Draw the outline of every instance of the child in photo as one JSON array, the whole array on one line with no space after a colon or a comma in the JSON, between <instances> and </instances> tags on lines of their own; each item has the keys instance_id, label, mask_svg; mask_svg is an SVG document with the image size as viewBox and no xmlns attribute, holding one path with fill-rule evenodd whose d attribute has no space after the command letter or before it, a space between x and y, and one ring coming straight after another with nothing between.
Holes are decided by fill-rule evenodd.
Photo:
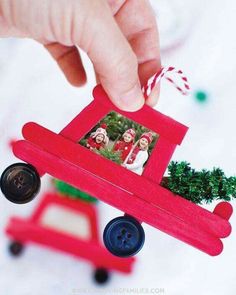
<instances>
[{"instance_id":1,"label":"child in photo","mask_svg":"<svg viewBox=\"0 0 236 295\"><path fill-rule=\"evenodd\" d=\"M128 156L123 165L126 168L140 175L141 175L143 171L143 167L149 156L148 151L149 146L153 140L153 136L151 132L145 132L147 133L143 133L133 149Z\"/></svg>"},{"instance_id":2,"label":"child in photo","mask_svg":"<svg viewBox=\"0 0 236 295\"><path fill-rule=\"evenodd\" d=\"M120 152L121 154L121 158L122 162L124 162L133 147L136 133L134 129L130 128L131 129L126 130L122 136L122 139L116 142L113 148L114 151L116 152Z\"/></svg>"},{"instance_id":3,"label":"child in photo","mask_svg":"<svg viewBox=\"0 0 236 295\"><path fill-rule=\"evenodd\" d=\"M108 144L109 140L106 129L108 127L104 124L102 124L95 132L91 133L90 137L87 140L86 147L90 149L91 150L100 150L100 149L105 147Z\"/></svg>"}]
</instances>

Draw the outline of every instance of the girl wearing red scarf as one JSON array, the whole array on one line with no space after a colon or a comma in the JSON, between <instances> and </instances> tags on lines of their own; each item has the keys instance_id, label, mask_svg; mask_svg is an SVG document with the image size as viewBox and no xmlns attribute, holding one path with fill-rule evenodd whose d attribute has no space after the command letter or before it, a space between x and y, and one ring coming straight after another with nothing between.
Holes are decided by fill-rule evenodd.
<instances>
[{"instance_id":1,"label":"girl wearing red scarf","mask_svg":"<svg viewBox=\"0 0 236 295\"><path fill-rule=\"evenodd\" d=\"M152 141L153 137L151 132L147 132L142 134L137 144L132 151L128 156L123 165L123 166L132 171L140 175L141 175L143 171L143 167L149 156L148 152L148 148L150 144Z\"/></svg>"},{"instance_id":2,"label":"girl wearing red scarf","mask_svg":"<svg viewBox=\"0 0 236 295\"><path fill-rule=\"evenodd\" d=\"M122 162L124 162L133 147L133 145L135 138L136 133L134 129L129 129L125 131L125 132L122 136L122 140L117 141L115 145L114 146L113 150L117 152L121 152L121 156Z\"/></svg>"}]
</instances>

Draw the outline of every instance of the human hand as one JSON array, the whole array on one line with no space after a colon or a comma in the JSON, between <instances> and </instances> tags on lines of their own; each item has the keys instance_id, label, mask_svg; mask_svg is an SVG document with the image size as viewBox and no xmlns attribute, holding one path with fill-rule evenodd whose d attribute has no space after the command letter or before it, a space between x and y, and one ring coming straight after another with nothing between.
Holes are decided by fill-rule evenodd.
<instances>
[{"instance_id":1,"label":"human hand","mask_svg":"<svg viewBox=\"0 0 236 295\"><path fill-rule=\"evenodd\" d=\"M154 14L148 0L33 0L0 0L0 36L7 37L26 37L35 39L46 47L58 64L70 83L75 86L83 85L86 81L86 73L79 52L79 47L87 53L93 64L97 79L101 84L114 104L123 110L134 111L142 107L144 100L140 87L160 68L160 57L158 33ZM146 102L153 106L157 100L153 97Z\"/></svg>"}]
</instances>

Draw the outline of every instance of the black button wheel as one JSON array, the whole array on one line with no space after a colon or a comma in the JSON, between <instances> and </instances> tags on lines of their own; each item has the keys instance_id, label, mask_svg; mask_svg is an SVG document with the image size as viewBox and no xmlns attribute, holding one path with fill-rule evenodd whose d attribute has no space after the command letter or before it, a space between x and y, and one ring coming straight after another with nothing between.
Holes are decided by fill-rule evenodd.
<instances>
[{"instance_id":1,"label":"black button wheel","mask_svg":"<svg viewBox=\"0 0 236 295\"><path fill-rule=\"evenodd\" d=\"M10 253L11 253L12 256L16 256L16 257L21 255L24 249L24 245L22 243L15 241L14 241L9 244L9 248L8 248Z\"/></svg>"},{"instance_id":2,"label":"black button wheel","mask_svg":"<svg viewBox=\"0 0 236 295\"><path fill-rule=\"evenodd\" d=\"M33 166L25 163L16 163L6 168L2 175L0 180L0 184L2 192L8 200L14 203L23 204L31 201L37 194L40 188L40 178L38 173Z\"/></svg>"},{"instance_id":3,"label":"black button wheel","mask_svg":"<svg viewBox=\"0 0 236 295\"><path fill-rule=\"evenodd\" d=\"M104 230L103 237L104 243L107 249L113 254L120 257L127 257L135 255L136 253L140 251L144 243L145 239L145 234L143 229L141 225L137 220L130 216L121 216L123 217L118 217L110 221L107 225Z\"/></svg>"},{"instance_id":4,"label":"black button wheel","mask_svg":"<svg viewBox=\"0 0 236 295\"><path fill-rule=\"evenodd\" d=\"M97 268L94 272L94 277L95 281L99 284L103 284L107 283L107 282L109 279L109 275L108 271L104 268Z\"/></svg>"}]
</instances>

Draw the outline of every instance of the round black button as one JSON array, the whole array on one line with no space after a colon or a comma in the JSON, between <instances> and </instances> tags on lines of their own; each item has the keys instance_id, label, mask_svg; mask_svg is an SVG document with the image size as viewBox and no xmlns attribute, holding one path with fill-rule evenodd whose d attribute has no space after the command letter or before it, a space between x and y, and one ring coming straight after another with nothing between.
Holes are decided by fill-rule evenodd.
<instances>
[{"instance_id":1,"label":"round black button","mask_svg":"<svg viewBox=\"0 0 236 295\"><path fill-rule=\"evenodd\" d=\"M21 204L27 203L33 199L37 194L40 188L40 178L37 172L34 167L28 164L22 163L16 163L6 168L2 175L0 180L0 184L2 192L8 200L14 203Z\"/></svg>"},{"instance_id":2,"label":"round black button","mask_svg":"<svg viewBox=\"0 0 236 295\"><path fill-rule=\"evenodd\" d=\"M142 247L144 243L145 238L145 234L143 229L140 223L135 219L130 216L121 216L123 217L118 217L110 221L107 225L104 231L103 237L104 243L107 249L113 254L120 257L127 257L135 255Z\"/></svg>"}]
</instances>

